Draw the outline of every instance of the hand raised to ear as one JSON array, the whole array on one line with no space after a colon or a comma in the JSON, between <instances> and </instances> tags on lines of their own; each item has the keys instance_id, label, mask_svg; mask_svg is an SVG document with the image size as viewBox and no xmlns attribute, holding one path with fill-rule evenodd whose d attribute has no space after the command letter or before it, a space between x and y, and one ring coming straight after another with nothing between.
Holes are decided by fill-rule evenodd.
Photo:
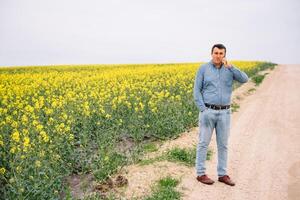
<instances>
[{"instance_id":1,"label":"hand raised to ear","mask_svg":"<svg viewBox=\"0 0 300 200\"><path fill-rule=\"evenodd\" d=\"M223 58L222 62L226 68L231 68L232 66L233 65L229 62L228 62L226 58Z\"/></svg>"}]
</instances>

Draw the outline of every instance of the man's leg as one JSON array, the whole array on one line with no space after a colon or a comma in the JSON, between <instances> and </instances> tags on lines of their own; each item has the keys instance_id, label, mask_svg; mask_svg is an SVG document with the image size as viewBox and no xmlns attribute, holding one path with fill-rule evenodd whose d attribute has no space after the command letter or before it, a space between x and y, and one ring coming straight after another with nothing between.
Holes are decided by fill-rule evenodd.
<instances>
[{"instance_id":1,"label":"man's leg","mask_svg":"<svg viewBox=\"0 0 300 200\"><path fill-rule=\"evenodd\" d=\"M219 113L217 122L216 127L216 138L218 150L218 161L217 172L219 177L226 175L227 165L228 145L228 140L230 133L230 124L231 112L232 111L224 109L226 110L220 110Z\"/></svg>"},{"instance_id":2,"label":"man's leg","mask_svg":"<svg viewBox=\"0 0 300 200\"><path fill-rule=\"evenodd\" d=\"M210 142L213 130L215 126L215 119L213 111L214 110L208 109L203 112L203 113L199 112L199 141L197 146L196 159L196 170L197 176L201 176L205 174L206 166L205 168L205 163L207 155L207 149Z\"/></svg>"}]
</instances>

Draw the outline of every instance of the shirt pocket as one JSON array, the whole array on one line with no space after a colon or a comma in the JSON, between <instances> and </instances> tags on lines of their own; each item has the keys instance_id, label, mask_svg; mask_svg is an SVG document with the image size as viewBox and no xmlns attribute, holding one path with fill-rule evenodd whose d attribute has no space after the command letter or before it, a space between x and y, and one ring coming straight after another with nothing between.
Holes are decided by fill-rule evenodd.
<instances>
[{"instance_id":1,"label":"shirt pocket","mask_svg":"<svg viewBox=\"0 0 300 200\"><path fill-rule=\"evenodd\" d=\"M226 86L231 87L233 83L233 79L232 78L229 78L225 79L225 82Z\"/></svg>"},{"instance_id":2,"label":"shirt pocket","mask_svg":"<svg viewBox=\"0 0 300 200\"><path fill-rule=\"evenodd\" d=\"M223 78L223 82L227 87L231 87L233 83L233 76L231 74L227 73L225 73Z\"/></svg>"},{"instance_id":3,"label":"shirt pocket","mask_svg":"<svg viewBox=\"0 0 300 200\"><path fill-rule=\"evenodd\" d=\"M205 74L204 79L204 86L206 87L210 85L215 85L217 81L218 77L211 73L207 73L209 74Z\"/></svg>"}]
</instances>

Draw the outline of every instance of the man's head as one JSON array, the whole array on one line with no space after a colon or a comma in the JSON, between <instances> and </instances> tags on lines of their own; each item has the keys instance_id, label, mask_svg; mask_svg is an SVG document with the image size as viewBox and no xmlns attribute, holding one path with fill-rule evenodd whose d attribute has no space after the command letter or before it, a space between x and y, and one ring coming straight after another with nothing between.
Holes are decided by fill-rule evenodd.
<instances>
[{"instance_id":1,"label":"man's head","mask_svg":"<svg viewBox=\"0 0 300 200\"><path fill-rule=\"evenodd\" d=\"M222 44L217 44L213 45L213 46L211 50L212 59L213 63L217 65L221 65L222 63L223 58L226 56L226 47Z\"/></svg>"}]
</instances>

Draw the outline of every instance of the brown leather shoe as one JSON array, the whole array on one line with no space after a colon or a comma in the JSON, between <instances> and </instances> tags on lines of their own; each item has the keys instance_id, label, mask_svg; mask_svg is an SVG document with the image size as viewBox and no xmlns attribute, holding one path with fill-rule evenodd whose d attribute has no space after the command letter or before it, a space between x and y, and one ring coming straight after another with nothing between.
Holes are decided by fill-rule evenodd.
<instances>
[{"instance_id":1,"label":"brown leather shoe","mask_svg":"<svg viewBox=\"0 0 300 200\"><path fill-rule=\"evenodd\" d=\"M201 175L203 176L197 176L196 179L200 182L206 184L211 185L215 182L206 175Z\"/></svg>"},{"instance_id":2,"label":"brown leather shoe","mask_svg":"<svg viewBox=\"0 0 300 200\"><path fill-rule=\"evenodd\" d=\"M228 175L224 175L224 176L218 178L219 181L231 186L234 186L235 184L230 178Z\"/></svg>"}]
</instances>

